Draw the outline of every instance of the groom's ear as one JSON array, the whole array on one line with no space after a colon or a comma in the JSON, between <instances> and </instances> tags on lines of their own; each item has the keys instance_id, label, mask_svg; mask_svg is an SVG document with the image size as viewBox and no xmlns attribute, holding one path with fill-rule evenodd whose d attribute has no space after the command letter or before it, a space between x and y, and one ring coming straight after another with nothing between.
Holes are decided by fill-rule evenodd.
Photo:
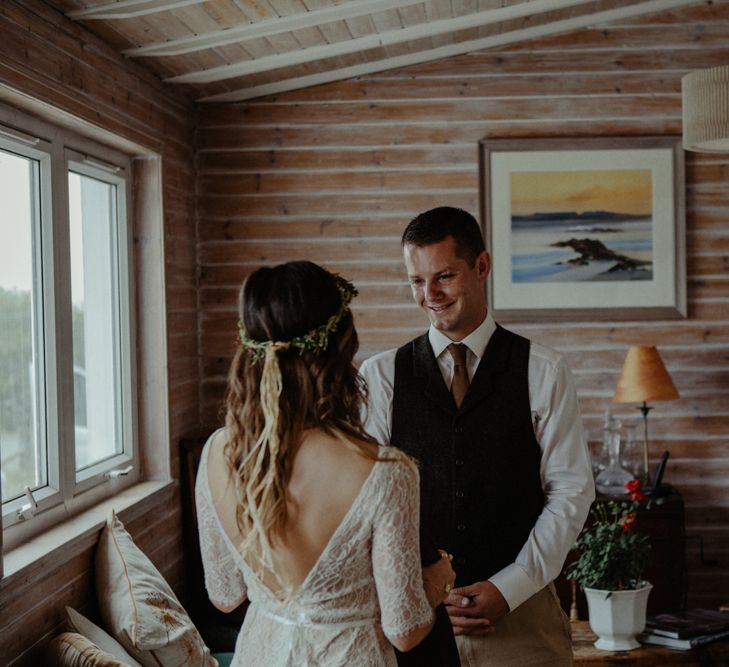
<instances>
[{"instance_id":1,"label":"groom's ear","mask_svg":"<svg viewBox=\"0 0 729 667\"><path fill-rule=\"evenodd\" d=\"M491 259L489 253L485 250L480 253L476 259L475 266L480 280L485 280L488 276L491 270Z\"/></svg>"}]
</instances>

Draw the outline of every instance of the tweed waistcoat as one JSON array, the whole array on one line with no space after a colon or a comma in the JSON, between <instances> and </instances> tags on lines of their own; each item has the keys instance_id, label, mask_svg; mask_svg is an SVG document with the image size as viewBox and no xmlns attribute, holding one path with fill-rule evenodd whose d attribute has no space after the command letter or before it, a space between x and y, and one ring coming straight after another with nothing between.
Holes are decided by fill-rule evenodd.
<instances>
[{"instance_id":1,"label":"tweed waistcoat","mask_svg":"<svg viewBox=\"0 0 729 667\"><path fill-rule=\"evenodd\" d=\"M529 535L544 505L540 476L541 451L533 431L528 386L529 341L497 326L459 410L444 381L426 334L400 348L396 354L391 443L418 460L421 476L421 530L440 547L454 554L453 565L457 573L456 585L466 585L486 579L513 561Z\"/></svg>"}]
</instances>

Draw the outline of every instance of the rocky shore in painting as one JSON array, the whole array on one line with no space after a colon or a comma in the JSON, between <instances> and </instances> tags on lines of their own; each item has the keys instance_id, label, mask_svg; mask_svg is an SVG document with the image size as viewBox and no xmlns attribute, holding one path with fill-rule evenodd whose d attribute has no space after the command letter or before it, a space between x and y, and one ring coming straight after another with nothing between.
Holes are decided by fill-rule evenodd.
<instances>
[{"instance_id":1,"label":"rocky shore in painting","mask_svg":"<svg viewBox=\"0 0 729 667\"><path fill-rule=\"evenodd\" d=\"M562 241L550 244L555 247L568 247L579 253L580 257L568 259L567 263L579 266L586 266L592 261L613 261L614 265L606 272L610 273L620 271L635 271L650 266L651 262L631 258L617 253L609 249L600 241L587 238L581 239L572 238L566 241Z\"/></svg>"}]
</instances>

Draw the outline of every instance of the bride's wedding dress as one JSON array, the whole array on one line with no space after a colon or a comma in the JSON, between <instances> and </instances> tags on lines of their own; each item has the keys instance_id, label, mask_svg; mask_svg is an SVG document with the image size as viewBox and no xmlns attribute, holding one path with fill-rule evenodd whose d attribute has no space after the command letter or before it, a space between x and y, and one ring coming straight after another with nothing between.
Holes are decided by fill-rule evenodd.
<instances>
[{"instance_id":1,"label":"bride's wedding dress","mask_svg":"<svg viewBox=\"0 0 729 667\"><path fill-rule=\"evenodd\" d=\"M212 500L206 471L210 440L203 451L197 479L196 496L201 549L207 591L212 601L223 608L234 608L247 597L251 602L237 641L232 667L388 667L396 665L394 650L384 635L399 636L430 623L433 612L424 594L419 552L419 482L417 468L404 461L377 461L347 513L301 585L285 600L278 598L249 567L223 528ZM379 456L393 458L392 449L381 447Z\"/></svg>"}]
</instances>

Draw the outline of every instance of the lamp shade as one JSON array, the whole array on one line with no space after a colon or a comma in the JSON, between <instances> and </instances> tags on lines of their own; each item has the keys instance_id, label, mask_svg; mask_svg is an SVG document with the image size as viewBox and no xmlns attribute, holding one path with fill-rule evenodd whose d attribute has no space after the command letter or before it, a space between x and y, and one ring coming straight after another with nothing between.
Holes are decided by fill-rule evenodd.
<instances>
[{"instance_id":1,"label":"lamp shade","mask_svg":"<svg viewBox=\"0 0 729 667\"><path fill-rule=\"evenodd\" d=\"M655 346L632 347L628 350L614 396L613 401L620 403L673 400L679 398L679 394L672 381Z\"/></svg>"},{"instance_id":2,"label":"lamp shade","mask_svg":"<svg viewBox=\"0 0 729 667\"><path fill-rule=\"evenodd\" d=\"M729 65L696 71L686 75L682 79L683 145L686 150L704 152L729 152Z\"/></svg>"}]
</instances>

